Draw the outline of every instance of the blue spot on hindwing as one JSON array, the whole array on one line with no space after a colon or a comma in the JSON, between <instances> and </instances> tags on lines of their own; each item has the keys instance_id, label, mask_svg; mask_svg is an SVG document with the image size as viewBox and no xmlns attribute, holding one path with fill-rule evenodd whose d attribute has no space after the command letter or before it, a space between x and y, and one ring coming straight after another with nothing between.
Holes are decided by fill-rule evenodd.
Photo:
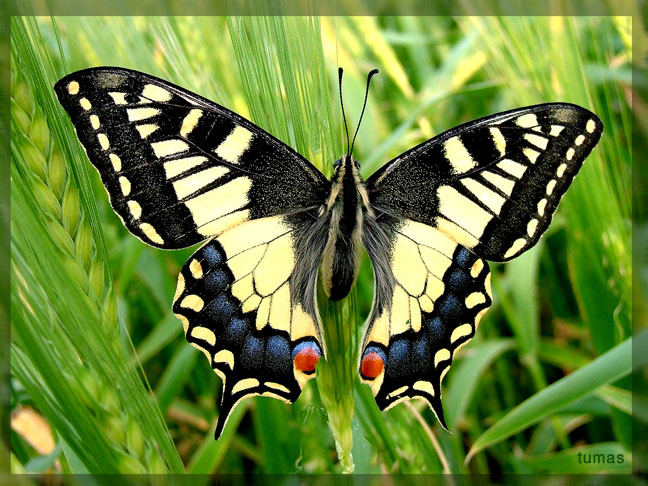
<instances>
[{"instance_id":1,"label":"blue spot on hindwing","mask_svg":"<svg viewBox=\"0 0 648 486\"><path fill-rule=\"evenodd\" d=\"M203 312L207 314L208 318L212 319L216 322L221 323L229 323L237 310L235 303L226 294L222 293L206 306Z\"/></svg>"},{"instance_id":2,"label":"blue spot on hindwing","mask_svg":"<svg viewBox=\"0 0 648 486\"><path fill-rule=\"evenodd\" d=\"M265 366L268 371L273 372L269 375L269 379L273 377L272 373L292 375L292 362L290 348L290 344L286 338L280 335L276 335L268 338L266 349Z\"/></svg>"},{"instance_id":3,"label":"blue spot on hindwing","mask_svg":"<svg viewBox=\"0 0 648 486\"><path fill-rule=\"evenodd\" d=\"M202 280L204 284L205 292L211 294L217 294L222 292L226 287L229 283L230 279L226 273L223 268L214 268L208 270L205 274Z\"/></svg>"},{"instance_id":4,"label":"blue spot on hindwing","mask_svg":"<svg viewBox=\"0 0 648 486\"><path fill-rule=\"evenodd\" d=\"M202 253L202 257L208 265L208 266L213 267L217 265L223 261L223 256L221 252L214 242L208 244L201 249Z\"/></svg>"},{"instance_id":5,"label":"blue spot on hindwing","mask_svg":"<svg viewBox=\"0 0 648 486\"><path fill-rule=\"evenodd\" d=\"M412 343L412 365L414 373L429 370L430 356L430 349L427 335L423 332L421 336Z\"/></svg>"},{"instance_id":6,"label":"blue spot on hindwing","mask_svg":"<svg viewBox=\"0 0 648 486\"><path fill-rule=\"evenodd\" d=\"M450 322L454 322L460 319L464 307L456 295L451 293L449 294L445 294L438 302L437 307L440 317L445 321Z\"/></svg>"},{"instance_id":7,"label":"blue spot on hindwing","mask_svg":"<svg viewBox=\"0 0 648 486\"><path fill-rule=\"evenodd\" d=\"M385 372L387 377L398 377L410 375L410 364L411 360L410 351L410 342L406 339L397 339L392 342L389 349L389 356Z\"/></svg>"},{"instance_id":8,"label":"blue spot on hindwing","mask_svg":"<svg viewBox=\"0 0 648 486\"><path fill-rule=\"evenodd\" d=\"M444 328L442 319L437 316L427 322L427 329L431 337L436 341L440 341L443 335Z\"/></svg>"},{"instance_id":9,"label":"blue spot on hindwing","mask_svg":"<svg viewBox=\"0 0 648 486\"><path fill-rule=\"evenodd\" d=\"M458 247L456 251L454 261L460 266L464 268L468 268L471 264L474 257L466 248L462 247Z\"/></svg>"},{"instance_id":10,"label":"blue spot on hindwing","mask_svg":"<svg viewBox=\"0 0 648 486\"><path fill-rule=\"evenodd\" d=\"M244 343L239 356L242 365L247 371L254 370L261 370L263 365L264 345L264 340L255 336L251 332L245 339Z\"/></svg>"},{"instance_id":11,"label":"blue spot on hindwing","mask_svg":"<svg viewBox=\"0 0 648 486\"><path fill-rule=\"evenodd\" d=\"M471 281L467 273L459 269L456 269L449 274L446 280L446 289L455 293L464 294L467 287L470 285Z\"/></svg>"},{"instance_id":12,"label":"blue spot on hindwing","mask_svg":"<svg viewBox=\"0 0 648 486\"><path fill-rule=\"evenodd\" d=\"M229 323L225 329L223 338L229 345L234 344L241 346L245 337L249 331L252 326L250 322L246 320L241 318L235 317Z\"/></svg>"}]
</instances>

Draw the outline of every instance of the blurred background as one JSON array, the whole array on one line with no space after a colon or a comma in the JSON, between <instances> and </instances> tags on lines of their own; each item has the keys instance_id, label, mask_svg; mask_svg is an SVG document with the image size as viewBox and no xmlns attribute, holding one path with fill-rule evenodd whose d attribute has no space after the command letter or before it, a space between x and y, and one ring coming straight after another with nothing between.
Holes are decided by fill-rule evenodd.
<instances>
[{"instance_id":1,"label":"blurred background","mask_svg":"<svg viewBox=\"0 0 648 486\"><path fill-rule=\"evenodd\" d=\"M631 17L175 17L13 17L11 26L12 326L11 363L11 463L13 472L123 473L355 473L482 473L495 478L508 473L573 473L628 472L632 469L631 370L631 98ZM235 410L220 441L212 440L221 385L202 354L187 344L170 307L179 269L196 248L170 252L149 248L127 232L111 209L98 176L87 160L51 87L66 73L101 64L128 67L161 77L236 111L298 150L327 175L345 148L336 69L343 66L345 107L351 128L357 124L368 71L378 67L354 150L365 177L405 150L463 122L519 106L555 101L573 102L594 111L604 123L604 134L563 200L550 229L535 248L507 265L492 264L494 302L471 343L460 351L443 383L444 410L451 434L443 430L423 403L414 402L380 413L368 388L355 379L353 364L359 338L372 301L372 272L366 258L354 293L340 307L322 306L327 336L339 343L327 365L328 380L311 380L293 407L265 397L246 400ZM331 376L349 385L332 389Z\"/></svg>"}]
</instances>

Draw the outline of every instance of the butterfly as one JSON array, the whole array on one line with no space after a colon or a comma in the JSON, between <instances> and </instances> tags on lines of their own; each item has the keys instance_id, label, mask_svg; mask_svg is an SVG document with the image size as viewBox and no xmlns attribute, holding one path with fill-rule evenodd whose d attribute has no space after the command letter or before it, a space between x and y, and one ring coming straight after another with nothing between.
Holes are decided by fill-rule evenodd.
<instances>
[{"instance_id":1,"label":"butterfly","mask_svg":"<svg viewBox=\"0 0 648 486\"><path fill-rule=\"evenodd\" d=\"M55 93L69 115L91 163L98 169L114 209L130 232L151 246L172 251L206 241L189 259L180 272L172 309L184 327L187 341L202 351L222 381L222 398L215 436L219 438L234 407L244 398L261 394L292 403L315 372L316 361L327 356L316 299L318 274L328 297L335 301L347 296L356 280L362 247L366 249L374 270L374 301L366 325L358 366L361 381L369 385L380 409L387 409L406 399L421 398L427 402L445 428L440 385L457 351L473 337L480 319L492 303L488 261L509 261L535 245L550 223L559 202L603 131L602 123L591 111L569 103L547 103L507 111L457 126L397 156L364 181L351 149L333 164L334 172L330 180L296 151L241 116L205 98L156 77L123 68L99 67L71 73L55 84Z\"/></svg>"}]
</instances>

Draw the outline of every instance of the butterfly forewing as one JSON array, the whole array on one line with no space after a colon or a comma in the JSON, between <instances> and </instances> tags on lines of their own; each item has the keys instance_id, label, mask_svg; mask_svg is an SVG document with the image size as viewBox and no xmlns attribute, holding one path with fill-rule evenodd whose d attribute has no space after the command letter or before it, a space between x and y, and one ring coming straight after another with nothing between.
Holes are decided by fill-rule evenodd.
<instances>
[{"instance_id":1,"label":"butterfly forewing","mask_svg":"<svg viewBox=\"0 0 648 486\"><path fill-rule=\"evenodd\" d=\"M212 102L162 80L140 73L119 68L93 68L68 75L57 83L55 89L61 103L70 115L80 140L90 160L98 170L110 196L111 203L130 231L147 243L157 247L169 249L189 246L247 220L303 210L318 205L325 196L328 182L309 162L284 144L240 116Z\"/></svg>"},{"instance_id":2,"label":"butterfly forewing","mask_svg":"<svg viewBox=\"0 0 648 486\"><path fill-rule=\"evenodd\" d=\"M521 108L474 121L448 131L416 147L393 160L369 178L368 183L372 203L378 211L419 221L436 227L483 258L494 261L507 261L534 245L548 226L558 204L586 157L600 138L602 127L600 120L591 112L572 104L554 103Z\"/></svg>"}]
</instances>

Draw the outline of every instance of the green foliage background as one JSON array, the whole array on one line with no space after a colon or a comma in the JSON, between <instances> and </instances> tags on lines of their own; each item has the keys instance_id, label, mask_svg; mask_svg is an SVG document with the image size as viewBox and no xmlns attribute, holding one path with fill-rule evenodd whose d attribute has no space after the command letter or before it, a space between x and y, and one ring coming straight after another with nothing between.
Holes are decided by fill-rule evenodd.
<instances>
[{"instance_id":1,"label":"green foliage background","mask_svg":"<svg viewBox=\"0 0 648 486\"><path fill-rule=\"evenodd\" d=\"M54 470L72 473L186 472L197 473L371 472L426 473L628 472L631 468L631 269L630 176L631 21L629 17L562 18L300 17L191 18L68 17L62 18L12 18L11 174L12 178L12 410L32 407L49 422L57 447L51 455L41 457L24 435L11 431L13 472ZM148 247L127 233L111 210L98 176L88 162L51 87L60 77L75 70L98 65L125 66L165 78L239 112L298 150L326 173L345 148L337 90L337 66L345 68L344 90L350 126L358 119L367 71L378 66L355 152L365 176L410 147L462 122L514 107L550 101L571 101L593 110L605 124L604 135L564 199L548 233L535 248L507 265L493 265L494 304L471 344L462 349L444 383L444 404L451 435L444 431L420 402L379 413L368 388L359 384L354 375L356 344L372 300L372 268L365 262L354 294L339 307L323 306L331 357L292 407L264 397L245 401L233 414L221 440L211 437L218 412L219 380L200 353L186 343L170 307L178 271L194 249L166 253ZM624 458L595 464L580 463L578 452Z\"/></svg>"}]
</instances>

